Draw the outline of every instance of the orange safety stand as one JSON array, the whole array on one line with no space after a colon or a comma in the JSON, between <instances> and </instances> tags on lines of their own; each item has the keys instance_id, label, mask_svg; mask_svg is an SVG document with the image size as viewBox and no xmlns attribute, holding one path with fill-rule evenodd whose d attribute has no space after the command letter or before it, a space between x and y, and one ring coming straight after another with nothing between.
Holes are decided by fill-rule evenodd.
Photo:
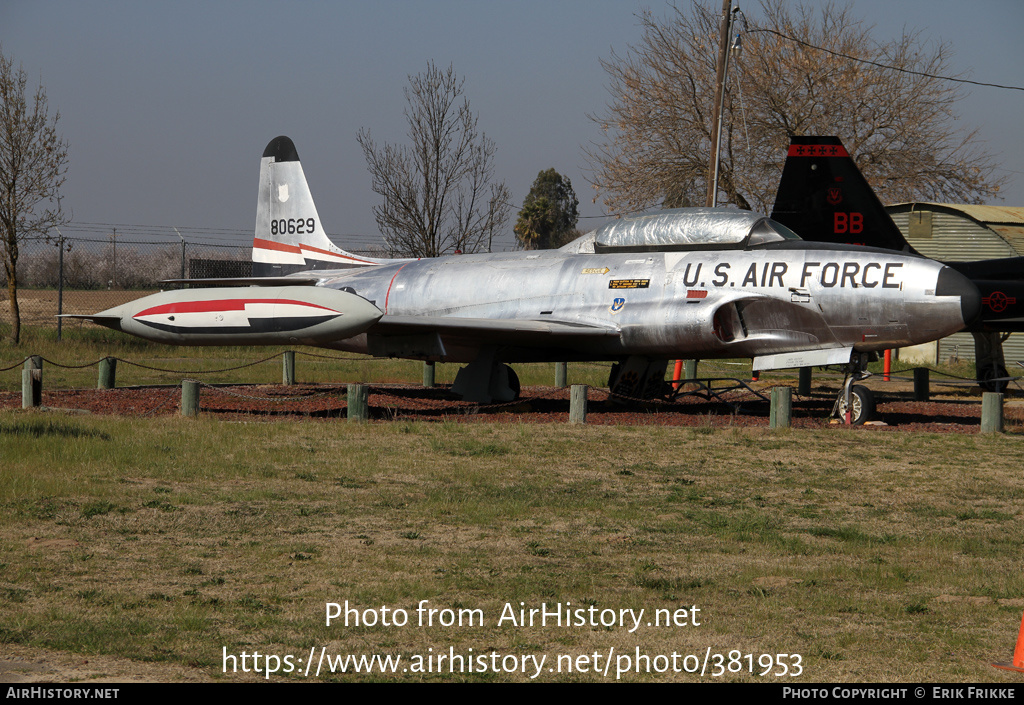
<instances>
[{"instance_id":1,"label":"orange safety stand","mask_svg":"<svg viewBox=\"0 0 1024 705\"><path fill-rule=\"evenodd\" d=\"M683 359L677 359L674 366L673 379L674 380L680 380L682 376L683 366ZM678 390L681 386L681 382L675 381L673 384L674 389Z\"/></svg>"},{"instance_id":2,"label":"orange safety stand","mask_svg":"<svg viewBox=\"0 0 1024 705\"><path fill-rule=\"evenodd\" d=\"M1000 669L1024 673L1024 618L1022 618L1022 622L1013 656L1012 663L993 663L992 666Z\"/></svg>"}]
</instances>

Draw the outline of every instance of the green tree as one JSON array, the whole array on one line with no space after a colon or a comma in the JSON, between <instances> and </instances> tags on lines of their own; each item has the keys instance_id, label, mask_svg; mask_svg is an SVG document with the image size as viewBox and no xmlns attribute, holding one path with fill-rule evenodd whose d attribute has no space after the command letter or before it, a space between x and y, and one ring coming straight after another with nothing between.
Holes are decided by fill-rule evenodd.
<instances>
[{"instance_id":1,"label":"green tree","mask_svg":"<svg viewBox=\"0 0 1024 705\"><path fill-rule=\"evenodd\" d=\"M31 237L46 237L51 229L66 222L60 205L59 190L66 178L68 151L67 143L58 136L56 128L60 113L49 119L46 92L40 85L30 100L26 95L27 75L22 67L15 68L13 59L4 55L0 46L0 256L3 260L11 317L11 338L14 343L20 342L21 322L17 296L19 247L22 242Z\"/></svg>"},{"instance_id":2,"label":"green tree","mask_svg":"<svg viewBox=\"0 0 1024 705\"><path fill-rule=\"evenodd\" d=\"M577 236L576 224L578 220L578 201L570 180L552 168L539 173L525 199L514 229L519 244L525 249L550 249L562 246Z\"/></svg>"}]
</instances>

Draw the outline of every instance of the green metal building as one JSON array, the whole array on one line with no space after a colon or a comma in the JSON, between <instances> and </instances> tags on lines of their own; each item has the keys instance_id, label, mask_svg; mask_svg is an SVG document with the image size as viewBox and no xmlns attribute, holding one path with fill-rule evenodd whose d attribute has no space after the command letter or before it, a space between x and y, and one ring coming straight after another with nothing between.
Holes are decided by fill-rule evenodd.
<instances>
[{"instance_id":1,"label":"green metal building","mask_svg":"<svg viewBox=\"0 0 1024 705\"><path fill-rule=\"evenodd\" d=\"M925 256L941 261L971 261L1024 256L1024 207L984 206L918 202L894 204L885 208L912 247ZM954 355L962 359L974 360L975 355L974 339L970 333L959 333L937 342L934 362L945 361ZM1003 344L1003 352L1010 375L1021 371L1016 362L1024 362L1024 333L1013 333Z\"/></svg>"}]
</instances>

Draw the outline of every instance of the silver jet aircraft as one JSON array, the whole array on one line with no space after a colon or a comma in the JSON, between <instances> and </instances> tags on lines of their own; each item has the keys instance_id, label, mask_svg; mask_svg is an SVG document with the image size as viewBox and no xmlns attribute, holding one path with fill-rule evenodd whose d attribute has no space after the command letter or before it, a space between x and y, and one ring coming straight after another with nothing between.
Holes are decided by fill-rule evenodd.
<instances>
[{"instance_id":1,"label":"silver jet aircraft","mask_svg":"<svg viewBox=\"0 0 1024 705\"><path fill-rule=\"evenodd\" d=\"M270 142L262 158L253 255L254 279L206 281L215 288L167 291L88 317L94 322L154 340L183 344L304 344L377 356L468 363L458 374L452 391L472 401L512 400L519 394L519 382L508 362L615 361L608 385L621 396L648 398L664 393L666 361L675 358L752 358L756 370L839 364L862 371L867 353L927 342L960 330L976 316L980 304L977 290L966 277L933 260L873 248L809 243L761 214L733 209L677 209L617 220L557 250L461 255L419 260L390 260L361 257L340 249L326 236L291 139L279 137Z\"/></svg>"}]
</instances>

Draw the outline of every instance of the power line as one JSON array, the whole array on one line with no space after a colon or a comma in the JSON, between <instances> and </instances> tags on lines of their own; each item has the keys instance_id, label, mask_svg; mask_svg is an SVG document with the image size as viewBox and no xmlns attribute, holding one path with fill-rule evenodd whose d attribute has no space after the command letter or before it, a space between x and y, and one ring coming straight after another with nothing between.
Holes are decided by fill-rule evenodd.
<instances>
[{"instance_id":1,"label":"power line","mask_svg":"<svg viewBox=\"0 0 1024 705\"><path fill-rule=\"evenodd\" d=\"M75 221L61 227L68 232L90 234L106 234L114 228L120 233L142 236L174 238L175 243L179 241L176 228L183 233L200 239L238 244L239 240L251 240L253 236L253 229L200 227L194 226L176 226ZM380 244L380 237L373 235L326 233L332 239L357 244Z\"/></svg>"},{"instance_id":2,"label":"power line","mask_svg":"<svg viewBox=\"0 0 1024 705\"><path fill-rule=\"evenodd\" d=\"M836 56L860 63L872 65L876 67L919 76L947 81L1008 90L1024 91L1024 87L997 84L950 77L907 69L856 57L822 47L768 28L746 30L751 33L759 32L770 33L806 47L812 48Z\"/></svg>"},{"instance_id":3,"label":"power line","mask_svg":"<svg viewBox=\"0 0 1024 705\"><path fill-rule=\"evenodd\" d=\"M251 230L247 230L235 228L215 228L195 226L144 225L134 224L93 222L85 221L72 221L67 227L85 226L87 228L108 228L154 230L166 230L173 231L175 227L185 230L196 232L225 233L232 233L251 234Z\"/></svg>"}]
</instances>

